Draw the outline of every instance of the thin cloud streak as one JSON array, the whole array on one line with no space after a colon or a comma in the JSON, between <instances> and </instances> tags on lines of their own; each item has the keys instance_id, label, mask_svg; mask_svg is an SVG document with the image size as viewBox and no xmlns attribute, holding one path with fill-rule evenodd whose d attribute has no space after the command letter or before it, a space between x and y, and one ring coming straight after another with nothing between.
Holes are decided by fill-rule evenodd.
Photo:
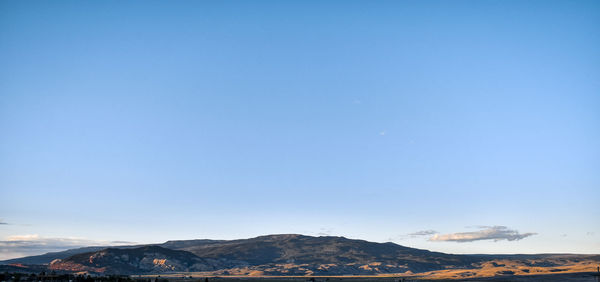
<instances>
[{"instance_id":1,"label":"thin cloud streak","mask_svg":"<svg viewBox=\"0 0 600 282\"><path fill-rule=\"evenodd\" d=\"M440 232L438 232L434 230L422 230L418 231L411 233L399 235L395 237L391 237L387 240L391 241L400 240L405 240L411 238L417 238L421 237L428 236L439 233Z\"/></svg>"},{"instance_id":2,"label":"thin cloud streak","mask_svg":"<svg viewBox=\"0 0 600 282\"><path fill-rule=\"evenodd\" d=\"M438 233L437 231L433 230L424 230L415 232L407 234L412 237L423 236L433 235Z\"/></svg>"},{"instance_id":3,"label":"thin cloud streak","mask_svg":"<svg viewBox=\"0 0 600 282\"><path fill-rule=\"evenodd\" d=\"M515 230L509 229L505 226L482 226L482 230L471 232L465 232L446 234L436 234L429 238L429 241L441 241L464 242L470 242L484 240L492 240L495 242L503 240L511 241L515 241L520 240L533 235L535 235L538 233L520 233Z\"/></svg>"}]
</instances>

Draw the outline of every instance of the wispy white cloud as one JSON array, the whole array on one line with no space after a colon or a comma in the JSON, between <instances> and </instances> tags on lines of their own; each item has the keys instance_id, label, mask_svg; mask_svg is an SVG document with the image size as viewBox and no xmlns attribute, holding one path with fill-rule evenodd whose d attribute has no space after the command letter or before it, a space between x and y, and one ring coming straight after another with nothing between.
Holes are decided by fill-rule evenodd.
<instances>
[{"instance_id":1,"label":"wispy white cloud","mask_svg":"<svg viewBox=\"0 0 600 282\"><path fill-rule=\"evenodd\" d=\"M434 230L422 230L411 233L405 234L395 236L388 239L389 241L404 240L411 238L418 238L426 236L431 236L429 235L437 234L438 232Z\"/></svg>"},{"instance_id":2,"label":"wispy white cloud","mask_svg":"<svg viewBox=\"0 0 600 282\"><path fill-rule=\"evenodd\" d=\"M407 234L412 237L425 236L433 235L438 233L437 231L431 230L424 230L415 232Z\"/></svg>"},{"instance_id":3,"label":"wispy white cloud","mask_svg":"<svg viewBox=\"0 0 600 282\"><path fill-rule=\"evenodd\" d=\"M446 234L436 234L429 238L429 241L444 241L465 242L469 242L483 240L490 240L497 241L504 240L513 241L520 240L533 235L535 235L538 233L520 233L515 230L509 229L505 226L481 226L482 230L471 232L465 232Z\"/></svg>"},{"instance_id":4,"label":"wispy white cloud","mask_svg":"<svg viewBox=\"0 0 600 282\"><path fill-rule=\"evenodd\" d=\"M49 252L61 251L73 248L76 248L88 246L104 246L115 245L132 244L132 242L118 241L107 241L91 240L83 238L77 238L73 237L69 238L47 238L40 236L37 234L30 234L26 235L15 235L6 237L5 240L0 240L0 260L8 259L27 256L43 254Z\"/></svg>"}]
</instances>

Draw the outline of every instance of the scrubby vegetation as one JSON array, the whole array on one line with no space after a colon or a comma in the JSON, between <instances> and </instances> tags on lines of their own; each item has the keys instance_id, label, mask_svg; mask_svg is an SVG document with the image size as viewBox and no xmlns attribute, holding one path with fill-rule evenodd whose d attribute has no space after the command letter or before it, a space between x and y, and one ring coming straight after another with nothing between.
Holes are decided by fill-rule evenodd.
<instances>
[{"instance_id":1,"label":"scrubby vegetation","mask_svg":"<svg viewBox=\"0 0 600 282\"><path fill-rule=\"evenodd\" d=\"M58 274L53 272L49 273L43 272L37 274L33 273L29 274L23 273L11 273L5 272L0 274L0 281L15 282L23 282L27 281L36 282L42 281L47 282L115 282L137 281L140 282L140 280L135 280L130 277L126 276L113 275L105 276L76 275L74 274ZM150 282L150 279L147 280Z\"/></svg>"}]
</instances>

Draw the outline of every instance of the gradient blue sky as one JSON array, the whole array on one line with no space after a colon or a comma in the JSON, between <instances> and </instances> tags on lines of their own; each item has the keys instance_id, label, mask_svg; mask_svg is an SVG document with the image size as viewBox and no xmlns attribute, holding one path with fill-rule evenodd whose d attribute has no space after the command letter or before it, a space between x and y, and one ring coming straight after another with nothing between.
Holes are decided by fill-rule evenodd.
<instances>
[{"instance_id":1,"label":"gradient blue sky","mask_svg":"<svg viewBox=\"0 0 600 282\"><path fill-rule=\"evenodd\" d=\"M212 238L232 239L275 233L329 234L456 253L514 253L557 252L600 253L600 1L1 1L0 10L0 223L0 241L68 240L158 242L173 239ZM515 234L538 233L519 240L432 241L426 236L407 235L430 229L442 234L481 231L485 226L504 226ZM3 257L18 256L5 249Z\"/></svg>"}]
</instances>

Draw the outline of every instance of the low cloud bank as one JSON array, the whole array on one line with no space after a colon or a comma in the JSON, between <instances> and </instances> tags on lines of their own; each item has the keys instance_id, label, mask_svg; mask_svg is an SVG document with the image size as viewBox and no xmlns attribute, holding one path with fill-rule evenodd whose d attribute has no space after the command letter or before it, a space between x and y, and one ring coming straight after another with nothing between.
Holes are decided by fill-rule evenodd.
<instances>
[{"instance_id":1,"label":"low cloud bank","mask_svg":"<svg viewBox=\"0 0 600 282\"><path fill-rule=\"evenodd\" d=\"M82 238L48 238L42 237L36 234L31 235L21 235L9 236L4 240L0 241L0 260L43 254L49 252L63 251L69 249L90 246L104 246L128 244L132 244L132 242L116 241L104 241L90 240Z\"/></svg>"},{"instance_id":2,"label":"low cloud bank","mask_svg":"<svg viewBox=\"0 0 600 282\"><path fill-rule=\"evenodd\" d=\"M465 242L470 242L482 240L488 240L501 241L499 240L515 241L520 240L533 235L535 235L538 233L520 233L516 230L509 229L505 226L482 226L482 230L471 232L465 232L446 234L436 234L429 238L429 241L442 241Z\"/></svg>"}]
</instances>

